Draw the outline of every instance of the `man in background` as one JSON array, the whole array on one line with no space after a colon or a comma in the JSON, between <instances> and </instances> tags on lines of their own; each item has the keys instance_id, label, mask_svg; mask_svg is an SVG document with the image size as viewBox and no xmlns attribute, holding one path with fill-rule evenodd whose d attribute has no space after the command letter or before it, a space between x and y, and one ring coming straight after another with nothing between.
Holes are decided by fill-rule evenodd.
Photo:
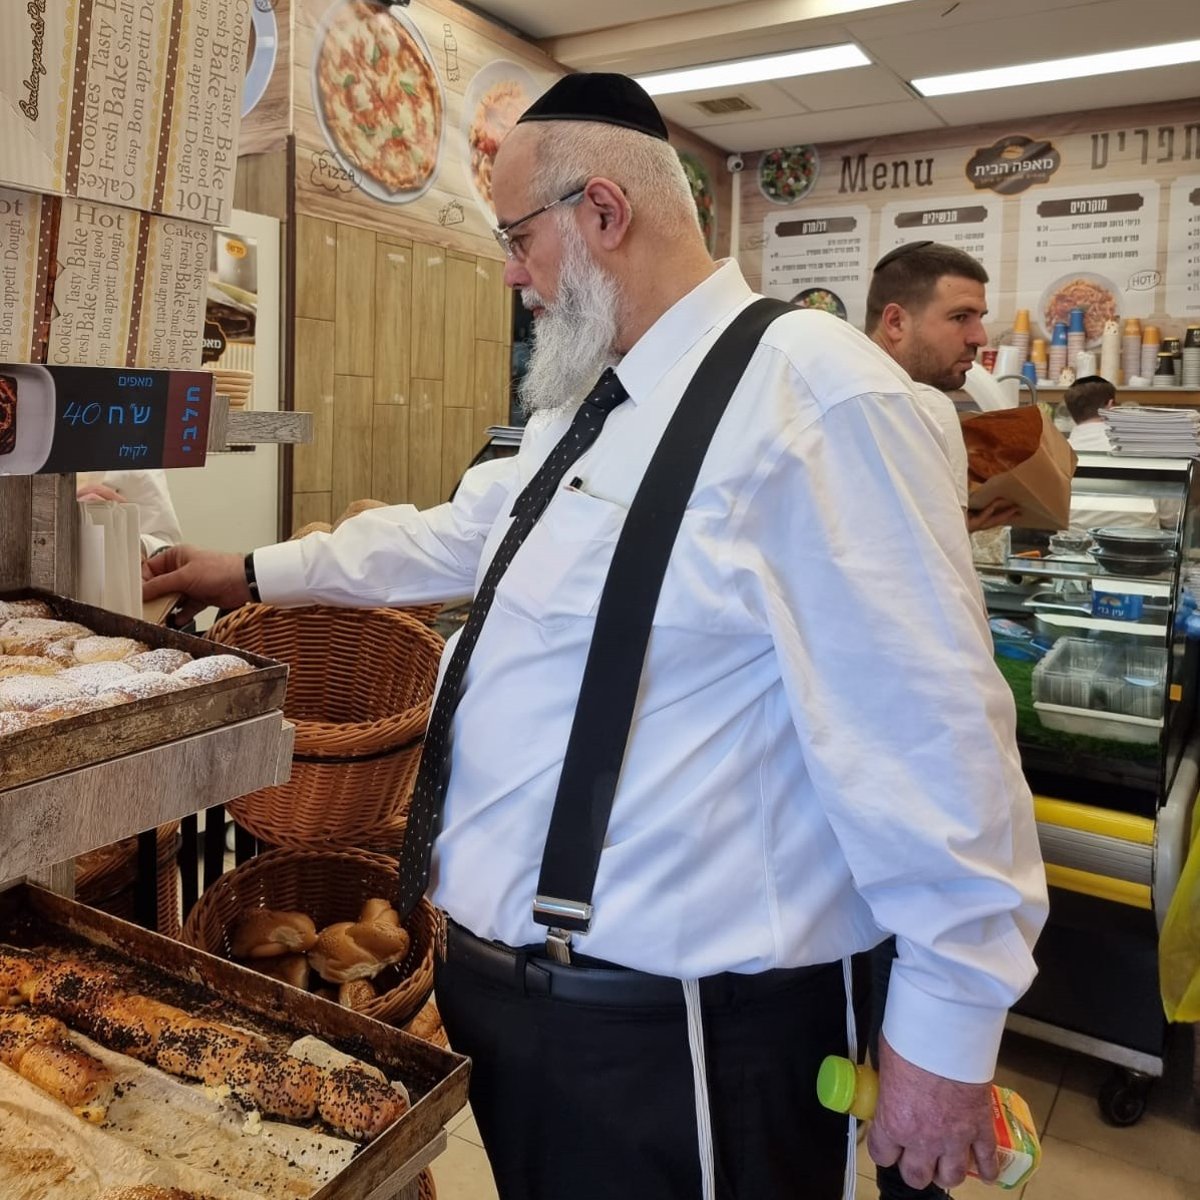
<instances>
[{"instance_id":1,"label":"man in background","mask_svg":"<svg viewBox=\"0 0 1200 1200\"><path fill-rule=\"evenodd\" d=\"M1102 410L1113 406L1116 401L1116 390L1112 383L1102 377L1092 375L1078 379L1064 394L1064 403L1075 425L1068 438L1071 447L1078 452L1109 453L1111 449L1107 434L1107 427L1101 415Z\"/></svg>"},{"instance_id":2,"label":"man in background","mask_svg":"<svg viewBox=\"0 0 1200 1200\"><path fill-rule=\"evenodd\" d=\"M977 513L968 510L967 457L957 412L947 392L963 389L979 348L989 341L982 321L987 312L985 289L988 273L976 259L954 247L927 241L903 244L882 257L874 268L868 293L865 332L884 352L901 365L914 382L914 397L940 427L969 533L1015 522L1019 510L999 499Z\"/></svg>"}]
</instances>

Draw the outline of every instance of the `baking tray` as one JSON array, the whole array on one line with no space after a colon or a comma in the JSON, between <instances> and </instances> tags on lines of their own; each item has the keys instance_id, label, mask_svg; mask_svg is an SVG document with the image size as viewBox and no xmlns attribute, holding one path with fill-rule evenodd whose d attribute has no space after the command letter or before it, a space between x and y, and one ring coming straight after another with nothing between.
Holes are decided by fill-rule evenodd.
<instances>
[{"instance_id":1,"label":"baking tray","mask_svg":"<svg viewBox=\"0 0 1200 1200\"><path fill-rule=\"evenodd\" d=\"M365 1200L395 1176L406 1163L436 1139L449 1120L467 1104L470 1060L350 1010L189 946L29 884L19 884L0 895L0 940L20 947L47 943L67 948L82 943L101 948L108 958L126 959L148 978L145 985L151 993L200 1013L291 1041L308 1034L379 1068L407 1087L413 1104L389 1129L364 1146L339 1173L310 1195L309 1200Z\"/></svg>"},{"instance_id":2,"label":"baking tray","mask_svg":"<svg viewBox=\"0 0 1200 1200\"><path fill-rule=\"evenodd\" d=\"M256 669L248 674L191 687L183 691L151 697L37 726L0 738L0 791L116 758L283 708L288 666L241 650L235 651ZM0 594L0 599L37 598L50 605L59 619L78 621L100 635L132 637L155 648L172 647L199 657L232 652L230 647L36 589Z\"/></svg>"}]
</instances>

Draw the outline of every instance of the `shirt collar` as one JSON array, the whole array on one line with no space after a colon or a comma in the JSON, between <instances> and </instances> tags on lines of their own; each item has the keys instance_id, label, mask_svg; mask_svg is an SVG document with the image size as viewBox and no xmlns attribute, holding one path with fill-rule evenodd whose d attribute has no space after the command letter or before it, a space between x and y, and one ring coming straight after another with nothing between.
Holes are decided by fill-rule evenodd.
<instances>
[{"instance_id":1,"label":"shirt collar","mask_svg":"<svg viewBox=\"0 0 1200 1200\"><path fill-rule=\"evenodd\" d=\"M718 264L718 269L663 313L622 359L614 370L635 404L647 398L665 375L697 342L754 296L735 259L725 259Z\"/></svg>"}]
</instances>

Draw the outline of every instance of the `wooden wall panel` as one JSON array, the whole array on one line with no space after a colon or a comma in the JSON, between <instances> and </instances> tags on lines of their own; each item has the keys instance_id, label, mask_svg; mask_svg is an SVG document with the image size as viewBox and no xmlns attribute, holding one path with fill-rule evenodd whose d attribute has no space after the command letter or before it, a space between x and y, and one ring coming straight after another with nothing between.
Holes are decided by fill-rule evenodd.
<instances>
[{"instance_id":1,"label":"wooden wall panel","mask_svg":"<svg viewBox=\"0 0 1200 1200\"><path fill-rule=\"evenodd\" d=\"M331 525L331 496L329 492L296 492L293 496L292 509L293 517L291 533L313 522L321 522Z\"/></svg>"},{"instance_id":2,"label":"wooden wall panel","mask_svg":"<svg viewBox=\"0 0 1200 1200\"><path fill-rule=\"evenodd\" d=\"M390 504L405 502L410 498L408 482L409 428L409 406L386 404L374 406L374 415L372 451L373 456L371 498Z\"/></svg>"},{"instance_id":3,"label":"wooden wall panel","mask_svg":"<svg viewBox=\"0 0 1200 1200\"><path fill-rule=\"evenodd\" d=\"M446 251L439 247L414 241L414 254L412 284L413 306L412 316L411 371L414 378L442 380L444 371L445 311L446 283Z\"/></svg>"},{"instance_id":4,"label":"wooden wall panel","mask_svg":"<svg viewBox=\"0 0 1200 1200\"><path fill-rule=\"evenodd\" d=\"M334 222L299 215L295 218L296 228L295 312L297 317L333 321L335 317L337 227Z\"/></svg>"},{"instance_id":5,"label":"wooden wall panel","mask_svg":"<svg viewBox=\"0 0 1200 1200\"><path fill-rule=\"evenodd\" d=\"M332 456L332 509L335 519L354 501L371 498L373 463L372 441L373 437L373 380L368 377L335 375L334 404L335 414Z\"/></svg>"},{"instance_id":6,"label":"wooden wall panel","mask_svg":"<svg viewBox=\"0 0 1200 1200\"><path fill-rule=\"evenodd\" d=\"M488 425L507 423L510 355L509 296L503 285L501 264L441 247L306 216L297 218L297 319L293 330L296 408L315 413L315 442L295 450L294 525L335 520L349 503L363 498L428 507L444 501L486 439Z\"/></svg>"},{"instance_id":7,"label":"wooden wall panel","mask_svg":"<svg viewBox=\"0 0 1200 1200\"><path fill-rule=\"evenodd\" d=\"M511 290L504 285L503 278L504 263L486 259L478 259L476 269L476 336L481 339L508 344L511 339Z\"/></svg>"},{"instance_id":8,"label":"wooden wall panel","mask_svg":"<svg viewBox=\"0 0 1200 1200\"><path fill-rule=\"evenodd\" d=\"M379 238L375 252L375 331L374 400L376 404L403 405L408 403L411 372L410 348L412 320L412 243L398 245Z\"/></svg>"},{"instance_id":9,"label":"wooden wall panel","mask_svg":"<svg viewBox=\"0 0 1200 1200\"><path fill-rule=\"evenodd\" d=\"M442 384L440 380L413 380L409 419L409 448L408 465L410 501L422 509L442 502L446 497L441 488L443 427Z\"/></svg>"},{"instance_id":10,"label":"wooden wall panel","mask_svg":"<svg viewBox=\"0 0 1200 1200\"><path fill-rule=\"evenodd\" d=\"M297 492L330 492L332 485L332 458L334 411L334 360L335 322L302 318L296 320L296 335L294 340L295 372L294 396L296 411L311 411L314 415L314 440L312 444L295 447L293 463L293 489Z\"/></svg>"},{"instance_id":11,"label":"wooden wall panel","mask_svg":"<svg viewBox=\"0 0 1200 1200\"><path fill-rule=\"evenodd\" d=\"M470 408L459 408L446 406L443 411L443 433L441 481L440 494L443 499L449 498L467 465L481 447L476 444L475 429L475 412Z\"/></svg>"},{"instance_id":12,"label":"wooden wall panel","mask_svg":"<svg viewBox=\"0 0 1200 1200\"><path fill-rule=\"evenodd\" d=\"M476 259L460 257L451 251L446 264L445 330L444 349L444 402L447 407L471 409L474 405L474 356L476 333Z\"/></svg>"},{"instance_id":13,"label":"wooden wall panel","mask_svg":"<svg viewBox=\"0 0 1200 1200\"><path fill-rule=\"evenodd\" d=\"M376 245L374 232L345 225L337 225L336 313L335 374L372 377L374 372L374 318Z\"/></svg>"}]
</instances>

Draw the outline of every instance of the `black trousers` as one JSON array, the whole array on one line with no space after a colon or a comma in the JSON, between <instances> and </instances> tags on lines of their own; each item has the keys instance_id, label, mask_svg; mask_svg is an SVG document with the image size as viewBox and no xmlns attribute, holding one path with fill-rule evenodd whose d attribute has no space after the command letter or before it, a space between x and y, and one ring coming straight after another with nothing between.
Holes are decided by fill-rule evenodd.
<instances>
[{"instance_id":1,"label":"black trousers","mask_svg":"<svg viewBox=\"0 0 1200 1200\"><path fill-rule=\"evenodd\" d=\"M455 952L453 935L447 961L438 967L435 990L445 1026L454 1049L472 1057L471 1104L503 1200L699 1200L701 1183L693 1075L682 986L671 980L670 997L637 996L638 1003L606 1003L602 993L590 1000L544 994L540 960L519 955L512 970L502 978ZM701 996L719 1200L838 1200L843 1193L848 1121L817 1104L814 1082L823 1056L846 1051L844 989L840 963L799 973L771 972L756 976L719 976L701 982Z\"/></svg>"}]
</instances>

